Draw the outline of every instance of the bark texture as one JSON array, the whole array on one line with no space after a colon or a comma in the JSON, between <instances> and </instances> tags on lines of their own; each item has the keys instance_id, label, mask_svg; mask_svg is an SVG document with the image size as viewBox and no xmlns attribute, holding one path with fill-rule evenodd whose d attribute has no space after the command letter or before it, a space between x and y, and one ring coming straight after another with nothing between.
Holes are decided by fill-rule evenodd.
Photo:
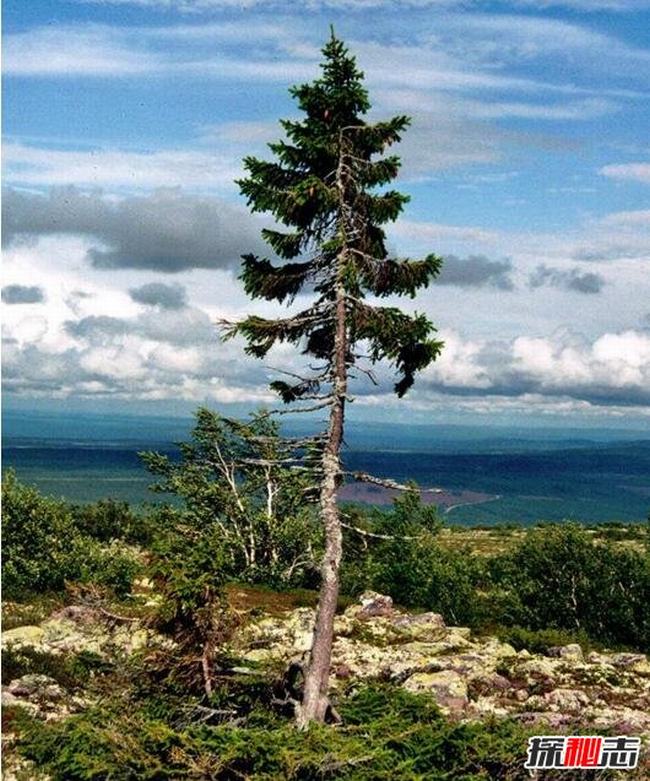
<instances>
[{"instance_id":1,"label":"bark texture","mask_svg":"<svg viewBox=\"0 0 650 781\"><path fill-rule=\"evenodd\" d=\"M328 438L323 455L323 476L320 495L321 514L325 530L325 551L321 569L321 584L310 658L305 677L303 700L298 715L298 725L303 729L312 721L325 722L330 703L328 698L329 678L334 622L339 590L339 572L342 553L342 531L337 502L337 490L341 474L340 451L342 442L347 384L347 343L345 297L344 287L340 283L337 287L336 320L333 356L333 386L334 396L329 419Z\"/></svg>"}]
</instances>

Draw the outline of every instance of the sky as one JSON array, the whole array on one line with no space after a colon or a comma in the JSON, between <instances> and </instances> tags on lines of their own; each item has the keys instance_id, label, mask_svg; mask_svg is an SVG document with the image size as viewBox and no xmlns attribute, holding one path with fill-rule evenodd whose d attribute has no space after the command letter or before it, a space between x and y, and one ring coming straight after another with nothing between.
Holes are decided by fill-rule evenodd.
<instances>
[{"instance_id":1,"label":"sky","mask_svg":"<svg viewBox=\"0 0 650 781\"><path fill-rule=\"evenodd\" d=\"M446 347L404 400L393 397L391 370L378 367L378 386L356 380L350 414L356 420L634 426L649 430L650 407L650 0L512 0L508 2L352 0L29 0L4 0L3 375L5 407L182 413L202 403L239 410L274 404L268 385L277 368L299 370L302 361L291 347L275 348L264 363L244 356L241 342L221 343L216 322L252 313L281 315L278 306L248 300L237 277L242 253L270 254L259 236L269 217L250 214L236 184L244 155L270 156L266 143L282 137L278 119L300 116L287 87L315 78L331 23L357 57L373 102L370 121L406 112L413 122L397 150L403 163L396 186L412 197L401 218L387 228L391 253L408 258L435 252L446 260L441 277L415 299L389 301L432 318Z\"/></svg>"}]
</instances>

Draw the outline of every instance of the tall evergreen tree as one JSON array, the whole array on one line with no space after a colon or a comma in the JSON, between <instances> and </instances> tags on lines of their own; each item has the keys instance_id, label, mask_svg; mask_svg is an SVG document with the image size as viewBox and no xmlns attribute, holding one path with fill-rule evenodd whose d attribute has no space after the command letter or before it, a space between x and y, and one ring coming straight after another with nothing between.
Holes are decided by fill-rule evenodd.
<instances>
[{"instance_id":1,"label":"tall evergreen tree","mask_svg":"<svg viewBox=\"0 0 650 781\"><path fill-rule=\"evenodd\" d=\"M300 726L327 719L332 713L327 695L334 619L339 586L339 568L342 552L342 533L336 494L344 475L340 459L349 376L361 357L358 351L362 347L372 363L386 358L396 370L395 392L402 397L412 385L415 375L439 355L443 343L432 337L436 330L424 314L409 315L396 308L369 303L366 296L414 295L440 272L442 260L434 255L418 261L389 257L383 225L397 218L409 197L393 190L378 191L396 177L401 161L394 155L382 156L385 150L400 139L410 120L405 115L372 124L365 121L370 104L363 76L344 44L333 34L323 50L322 77L289 90L306 116L299 120L281 120L287 139L269 145L275 161L247 157L244 162L248 176L237 183L253 211L270 213L289 230L265 229L262 235L282 262L278 263L252 255L243 256L242 280L249 296L290 303L300 291L313 292L314 302L301 312L285 318L267 319L252 315L228 328L227 336L242 335L247 342L246 352L262 359L278 341L297 344L303 353L321 363L306 376L296 375L271 384L285 403L303 401L302 409L329 408L328 430L314 441L318 451L319 500L326 541L313 642L297 717Z\"/></svg>"}]
</instances>

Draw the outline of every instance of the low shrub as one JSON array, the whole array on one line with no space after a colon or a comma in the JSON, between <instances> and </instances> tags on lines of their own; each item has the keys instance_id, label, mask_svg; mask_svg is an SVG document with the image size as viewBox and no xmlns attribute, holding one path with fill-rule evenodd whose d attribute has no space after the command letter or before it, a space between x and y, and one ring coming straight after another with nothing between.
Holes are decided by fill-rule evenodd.
<instances>
[{"instance_id":1,"label":"low shrub","mask_svg":"<svg viewBox=\"0 0 650 781\"><path fill-rule=\"evenodd\" d=\"M18 598L26 592L58 591L63 588L66 580L74 579L78 574L77 544L80 536L69 508L64 502L44 497L34 488L21 484L12 471L5 473L2 484L3 526L3 555L2 582L5 598Z\"/></svg>"},{"instance_id":2,"label":"low shrub","mask_svg":"<svg viewBox=\"0 0 650 781\"><path fill-rule=\"evenodd\" d=\"M76 526L81 534L90 537L103 543L107 543L113 540L123 540L128 543L143 545L150 544L158 528L156 508L149 508L143 512L134 512L128 503L108 498L90 504L73 506L71 510Z\"/></svg>"},{"instance_id":3,"label":"low shrub","mask_svg":"<svg viewBox=\"0 0 650 781\"><path fill-rule=\"evenodd\" d=\"M111 588L119 598L129 593L134 578L142 571L143 565L137 552L123 543L115 540L106 546L80 529L71 506L62 501L43 496L35 488L21 484L10 470L4 477L2 485L3 519L3 557L2 582L5 598L21 600L31 595L63 591L67 582L92 582Z\"/></svg>"},{"instance_id":4,"label":"low shrub","mask_svg":"<svg viewBox=\"0 0 650 781\"><path fill-rule=\"evenodd\" d=\"M161 718L153 718L141 708L124 708L112 703L66 720L44 724L29 723L23 728L18 750L56 781L123 781L198 778L228 781L245 778L258 781L343 779L349 781L414 781L425 778L434 781L524 778L522 766L526 747L526 729L511 721L477 724L457 724L444 719L431 699L386 684L361 687L342 697L338 707L345 723L338 728L313 724L307 732L298 732L290 721L265 711L262 723L256 722L259 714L252 712L245 719L212 725L195 723L177 729Z\"/></svg>"},{"instance_id":5,"label":"low shrub","mask_svg":"<svg viewBox=\"0 0 650 781\"><path fill-rule=\"evenodd\" d=\"M546 654L550 648L576 643L580 645L584 652L593 648L593 643L584 631L576 632L570 632L565 630L551 629L532 630L517 626L513 627L502 627L492 628L490 633L496 635L499 639L512 645L517 651L525 649L533 653Z\"/></svg>"},{"instance_id":6,"label":"low shrub","mask_svg":"<svg viewBox=\"0 0 650 781\"><path fill-rule=\"evenodd\" d=\"M440 544L438 535L442 525L436 506L423 504L418 491L408 490L398 497L390 510L369 510L357 506L344 508L347 534L342 572L343 590L354 595L368 588L390 595L396 603L404 607L430 610L442 613L449 623L476 624L481 607L478 589L482 576L482 563L467 551L451 549Z\"/></svg>"},{"instance_id":7,"label":"low shrub","mask_svg":"<svg viewBox=\"0 0 650 781\"><path fill-rule=\"evenodd\" d=\"M622 546L577 524L540 525L513 539L505 551L491 556L475 556L470 549L441 544L436 528L424 521L418 495L413 493L400 499L391 511L369 511L359 507L346 508L347 534L342 576L343 591L356 595L368 587L392 596L396 603L408 609L424 609L440 612L448 623L463 624L482 630L498 631L503 635L510 626L514 642L529 643L531 650L545 646L544 631L557 632L557 644L575 641L622 648L650 650L650 556L647 551Z\"/></svg>"},{"instance_id":8,"label":"low shrub","mask_svg":"<svg viewBox=\"0 0 650 781\"><path fill-rule=\"evenodd\" d=\"M571 525L549 526L531 530L513 550L489 561L489 578L494 597L492 604L492 618L497 624L522 626L532 630L555 629L586 633L590 637L604 644L633 647L645 650L650 649L650 557L646 554L616 547L612 543L596 542L581 526Z\"/></svg>"},{"instance_id":9,"label":"low shrub","mask_svg":"<svg viewBox=\"0 0 650 781\"><path fill-rule=\"evenodd\" d=\"M145 564L138 552L118 540L114 540L108 545L102 545L94 540L79 542L79 567L76 579L83 583L90 583L106 587L112 591L118 599L124 598L131 592L133 581L145 571Z\"/></svg>"}]
</instances>

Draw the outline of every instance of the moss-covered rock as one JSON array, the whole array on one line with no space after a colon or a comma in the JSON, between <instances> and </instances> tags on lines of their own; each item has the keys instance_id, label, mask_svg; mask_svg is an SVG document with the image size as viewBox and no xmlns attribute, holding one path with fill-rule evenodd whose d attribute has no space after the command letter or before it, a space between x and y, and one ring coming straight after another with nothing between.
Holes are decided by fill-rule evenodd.
<instances>
[{"instance_id":1,"label":"moss-covered rock","mask_svg":"<svg viewBox=\"0 0 650 781\"><path fill-rule=\"evenodd\" d=\"M24 625L2 632L2 647L12 646L17 648L24 646L36 646L41 644L45 633L44 629L39 626L28 625Z\"/></svg>"},{"instance_id":2,"label":"moss-covered rock","mask_svg":"<svg viewBox=\"0 0 650 781\"><path fill-rule=\"evenodd\" d=\"M648 661L644 654L592 653L585 659L581 646L574 644L549 648L548 655L519 650L495 637L476 636L466 627L446 627L441 617L435 613L409 614L395 609L388 601L375 593L363 595L362 603L347 608L335 621L331 685L337 691L352 681L382 680L396 682L412 692L428 691L446 714L463 719L514 716L528 723L550 718L558 723L592 725L634 725L637 734L650 734L650 681L647 674ZM291 661L306 661L310 645L314 611L301 607L284 615L252 620L234 639L233 650L249 662L287 664Z\"/></svg>"}]
</instances>

